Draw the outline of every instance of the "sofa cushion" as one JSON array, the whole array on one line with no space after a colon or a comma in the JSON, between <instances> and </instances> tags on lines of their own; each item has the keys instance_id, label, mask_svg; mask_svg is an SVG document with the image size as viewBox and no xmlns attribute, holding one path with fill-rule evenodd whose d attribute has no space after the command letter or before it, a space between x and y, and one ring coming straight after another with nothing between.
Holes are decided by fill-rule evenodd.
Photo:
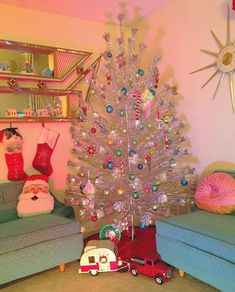
<instances>
[{"instance_id":1,"label":"sofa cushion","mask_svg":"<svg viewBox=\"0 0 235 292\"><path fill-rule=\"evenodd\" d=\"M184 243L206 252L214 255L231 262L235 264L235 220L234 216L216 214L202 210L198 210L184 215L160 220L156 222L157 229L157 233L167 238Z\"/></svg>"},{"instance_id":2,"label":"sofa cushion","mask_svg":"<svg viewBox=\"0 0 235 292\"><path fill-rule=\"evenodd\" d=\"M6 222L14 220L18 218L18 215L16 209L16 202L5 202L0 204L0 224Z\"/></svg>"},{"instance_id":3,"label":"sofa cushion","mask_svg":"<svg viewBox=\"0 0 235 292\"><path fill-rule=\"evenodd\" d=\"M23 218L0 224L0 254L4 254L13 251L17 250L34 245L38 243L71 235L75 234L80 233L80 223L76 221L56 215L52 214L45 215L41 215L32 217Z\"/></svg>"}]
</instances>

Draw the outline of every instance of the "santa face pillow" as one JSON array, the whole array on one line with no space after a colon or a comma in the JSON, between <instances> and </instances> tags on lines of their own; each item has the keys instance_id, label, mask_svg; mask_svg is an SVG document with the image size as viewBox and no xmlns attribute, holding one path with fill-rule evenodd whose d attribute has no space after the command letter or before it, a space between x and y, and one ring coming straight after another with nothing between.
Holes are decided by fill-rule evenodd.
<instances>
[{"instance_id":1,"label":"santa face pillow","mask_svg":"<svg viewBox=\"0 0 235 292\"><path fill-rule=\"evenodd\" d=\"M26 217L43 214L49 214L53 210L54 206L54 197L50 194L49 190L48 177L43 175L33 175L28 177L27 177L24 183L22 192L18 198L17 212L19 217Z\"/></svg>"}]
</instances>

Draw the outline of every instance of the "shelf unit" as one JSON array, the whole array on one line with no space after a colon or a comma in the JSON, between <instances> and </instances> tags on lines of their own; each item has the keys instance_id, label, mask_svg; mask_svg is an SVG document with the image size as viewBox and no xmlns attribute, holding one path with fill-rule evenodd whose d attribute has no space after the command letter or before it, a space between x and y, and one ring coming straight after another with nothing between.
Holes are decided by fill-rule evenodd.
<instances>
[{"instance_id":1,"label":"shelf unit","mask_svg":"<svg viewBox=\"0 0 235 292\"><path fill-rule=\"evenodd\" d=\"M19 121L24 121L29 122L34 121L65 121L73 119L78 108L81 98L88 99L89 87L85 81L86 74L92 71L97 71L100 63L100 56L96 56L90 52L52 47L41 45L4 40L0 40L0 96L1 100L0 107L0 122Z\"/></svg>"}]
</instances>

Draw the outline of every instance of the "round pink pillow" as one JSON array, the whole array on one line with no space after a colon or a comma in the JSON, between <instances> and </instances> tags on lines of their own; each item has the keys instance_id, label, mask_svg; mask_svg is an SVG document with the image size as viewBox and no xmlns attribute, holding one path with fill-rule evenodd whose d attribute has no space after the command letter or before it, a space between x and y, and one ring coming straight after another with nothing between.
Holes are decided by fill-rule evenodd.
<instances>
[{"instance_id":1,"label":"round pink pillow","mask_svg":"<svg viewBox=\"0 0 235 292\"><path fill-rule=\"evenodd\" d=\"M197 188L195 196L195 201L197 206L202 209L213 212L222 214L226 214L230 213L235 210L235 180L229 175L225 173L221 173L217 172L219 173L214 173L207 176L200 182Z\"/></svg>"}]
</instances>

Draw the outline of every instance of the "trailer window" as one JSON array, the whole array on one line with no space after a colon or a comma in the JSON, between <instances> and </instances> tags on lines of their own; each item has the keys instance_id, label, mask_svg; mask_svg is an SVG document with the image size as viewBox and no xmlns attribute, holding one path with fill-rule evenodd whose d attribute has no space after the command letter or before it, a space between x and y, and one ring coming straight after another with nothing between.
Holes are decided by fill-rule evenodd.
<instances>
[{"instance_id":1,"label":"trailer window","mask_svg":"<svg viewBox=\"0 0 235 292\"><path fill-rule=\"evenodd\" d=\"M93 256L92 256L88 257L89 264L90 263L95 263L95 257Z\"/></svg>"}]
</instances>

